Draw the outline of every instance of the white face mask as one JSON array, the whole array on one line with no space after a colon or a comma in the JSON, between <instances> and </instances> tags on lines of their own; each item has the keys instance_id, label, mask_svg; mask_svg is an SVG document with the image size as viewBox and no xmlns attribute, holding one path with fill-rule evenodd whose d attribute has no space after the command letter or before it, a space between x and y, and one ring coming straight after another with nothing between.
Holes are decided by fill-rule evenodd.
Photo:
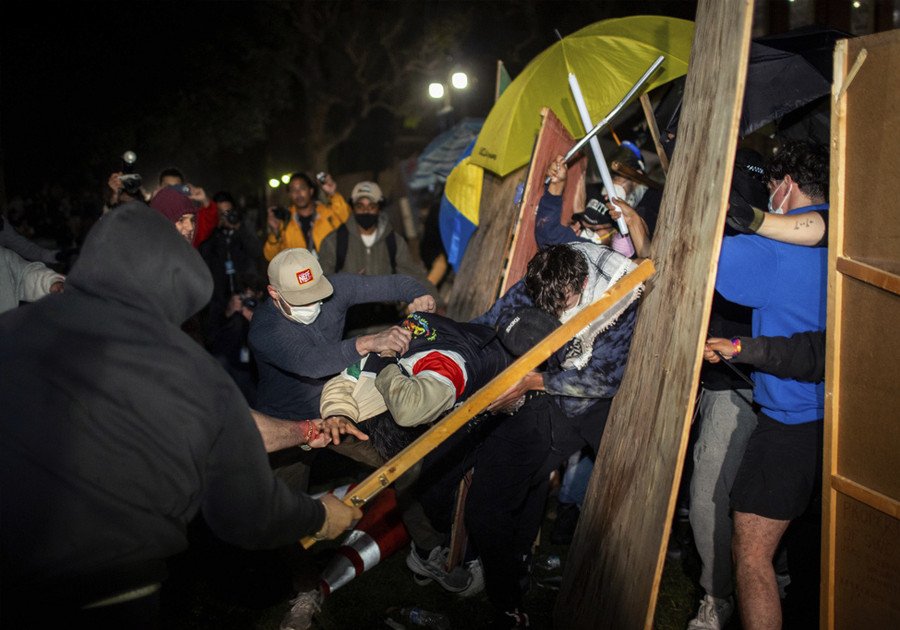
<instances>
[{"instance_id":1,"label":"white face mask","mask_svg":"<svg viewBox=\"0 0 900 630\"><path fill-rule=\"evenodd\" d=\"M784 214L783 206L792 189L792 184L790 184L787 192L783 198L781 202L777 208L773 208L773 199L775 195L784 182L784 179L770 195L768 201L768 212L775 214Z\"/></svg>"},{"instance_id":2,"label":"white face mask","mask_svg":"<svg viewBox=\"0 0 900 630\"><path fill-rule=\"evenodd\" d=\"M290 314L285 313L289 318L299 323L306 325L313 323L318 316L321 310L321 301L315 303L310 305L298 306L293 306L281 297L282 305L289 310Z\"/></svg>"},{"instance_id":3,"label":"white face mask","mask_svg":"<svg viewBox=\"0 0 900 630\"><path fill-rule=\"evenodd\" d=\"M614 183L613 187L614 191L614 196L619 199L628 203L626 191L622 185L618 183ZM605 186L602 190L603 194L605 194L609 199L609 194Z\"/></svg>"},{"instance_id":4,"label":"white face mask","mask_svg":"<svg viewBox=\"0 0 900 630\"><path fill-rule=\"evenodd\" d=\"M597 233L591 230L584 229L580 232L579 236L594 243L599 244L604 244L604 239Z\"/></svg>"}]
</instances>

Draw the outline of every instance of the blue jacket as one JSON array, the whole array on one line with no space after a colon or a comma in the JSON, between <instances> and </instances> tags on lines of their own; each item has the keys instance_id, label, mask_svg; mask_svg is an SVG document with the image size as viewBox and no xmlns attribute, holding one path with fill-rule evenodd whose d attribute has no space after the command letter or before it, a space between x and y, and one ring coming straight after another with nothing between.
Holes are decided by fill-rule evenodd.
<instances>
[{"instance_id":1,"label":"blue jacket","mask_svg":"<svg viewBox=\"0 0 900 630\"><path fill-rule=\"evenodd\" d=\"M825 328L826 310L827 249L787 244L756 235L738 235L724 238L720 255L716 288L727 300L753 308L752 325L753 336L790 336L794 333ZM782 379L760 371L753 374L754 399L768 416L785 424L798 424L822 419L824 415L824 383L805 383L790 379ZM827 210L827 204L795 209L787 214L797 214L813 210Z\"/></svg>"},{"instance_id":2,"label":"blue jacket","mask_svg":"<svg viewBox=\"0 0 900 630\"><path fill-rule=\"evenodd\" d=\"M353 274L336 274L328 277L334 289L333 294L323 302L320 314L312 324L306 325L287 319L272 300L268 300L257 309L252 319L249 334L249 344L257 361L259 372L258 400L257 409L278 418L302 419L319 417L320 392L326 380L362 358L355 348L356 338L341 340L348 308L357 304L380 302L410 301L429 292L426 288L408 276L399 275L379 276L364 276Z\"/></svg>"}]
</instances>

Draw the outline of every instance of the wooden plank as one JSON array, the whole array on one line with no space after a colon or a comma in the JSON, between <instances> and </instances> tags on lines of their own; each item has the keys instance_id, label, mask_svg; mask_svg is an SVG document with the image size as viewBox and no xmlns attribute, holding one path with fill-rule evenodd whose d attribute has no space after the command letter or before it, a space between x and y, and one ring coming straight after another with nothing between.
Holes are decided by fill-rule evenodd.
<instances>
[{"instance_id":1,"label":"wooden plank","mask_svg":"<svg viewBox=\"0 0 900 630\"><path fill-rule=\"evenodd\" d=\"M900 521L857 501L848 495L837 493L835 588L835 615L833 626L841 630L872 629L900 629L900 599L897 595L900 579Z\"/></svg>"},{"instance_id":2,"label":"wooden plank","mask_svg":"<svg viewBox=\"0 0 900 630\"><path fill-rule=\"evenodd\" d=\"M662 146L658 126L648 94L644 93L639 98L658 157L664 174L668 174L669 164L669 160Z\"/></svg>"},{"instance_id":3,"label":"wooden plank","mask_svg":"<svg viewBox=\"0 0 900 630\"><path fill-rule=\"evenodd\" d=\"M751 2L742 0L700 0L675 154L671 162L652 251L659 269L640 308L625 377L613 405L575 537L568 556L563 584L555 608L556 627L583 630L652 628L655 604L686 446L708 322L742 104L751 27Z\"/></svg>"},{"instance_id":4,"label":"wooden plank","mask_svg":"<svg viewBox=\"0 0 900 630\"><path fill-rule=\"evenodd\" d=\"M843 274L884 290L888 291L896 295L900 295L900 275L895 274L870 264L841 256L837 258L836 265L837 271Z\"/></svg>"},{"instance_id":5,"label":"wooden plank","mask_svg":"<svg viewBox=\"0 0 900 630\"><path fill-rule=\"evenodd\" d=\"M459 269L455 275L448 302L448 316L461 321L466 321L487 311L499 294L501 276L497 271L504 268L515 223L518 213L514 202L517 185L524 182L527 172L525 166L501 178L485 169L479 215L479 224L468 245Z\"/></svg>"},{"instance_id":6,"label":"wooden plank","mask_svg":"<svg viewBox=\"0 0 900 630\"><path fill-rule=\"evenodd\" d=\"M834 630L834 608L835 566L837 495L828 480L837 472L837 438L839 426L840 391L837 386L841 377L840 349L843 336L843 320L839 305L843 300L843 275L837 272L836 264L837 256L843 252L844 191L846 184L846 165L844 147L846 136L846 98L842 98L831 106L830 192L829 233L828 298L826 320L826 367L825 412L823 432L822 554L821 567L820 620L822 626ZM835 46L833 73L833 93L836 94L848 70L847 57L847 40L840 40Z\"/></svg>"},{"instance_id":7,"label":"wooden plank","mask_svg":"<svg viewBox=\"0 0 900 630\"><path fill-rule=\"evenodd\" d=\"M500 295L504 294L509 288L523 277L528 263L538 250L534 233L536 211L545 188L544 183L546 172L549 165L557 155L565 155L575 141L555 114L547 108L541 110L542 122L529 168L529 172L508 262L503 274ZM583 183L587 159L583 157L569 163L567 185L563 195L562 221L567 222L571 217L576 196L583 191ZM583 198L580 203L584 204Z\"/></svg>"},{"instance_id":8,"label":"wooden plank","mask_svg":"<svg viewBox=\"0 0 900 630\"><path fill-rule=\"evenodd\" d=\"M833 475L831 481L831 485L834 490L850 497L866 505L896 519L900 519L900 501L891 497L877 492L841 475Z\"/></svg>"},{"instance_id":9,"label":"wooden plank","mask_svg":"<svg viewBox=\"0 0 900 630\"><path fill-rule=\"evenodd\" d=\"M507 368L394 457L353 488L344 501L348 505L362 506L401 476L451 435L484 410L505 391L546 360L580 331L653 275L655 270L652 261L645 260L633 271L624 277L598 299L552 333L515 361ZM311 537L306 537L301 542L305 548L311 546L316 541Z\"/></svg>"}]
</instances>

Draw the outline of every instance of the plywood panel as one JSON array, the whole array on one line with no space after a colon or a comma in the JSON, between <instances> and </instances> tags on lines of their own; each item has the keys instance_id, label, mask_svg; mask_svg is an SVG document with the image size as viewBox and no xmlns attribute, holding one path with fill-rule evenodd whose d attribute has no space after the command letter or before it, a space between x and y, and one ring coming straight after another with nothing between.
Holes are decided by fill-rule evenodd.
<instances>
[{"instance_id":1,"label":"plywood panel","mask_svg":"<svg viewBox=\"0 0 900 630\"><path fill-rule=\"evenodd\" d=\"M504 268L518 211L515 201L516 186L525 182L526 166L501 178L485 170L479 216L479 225L468 245L448 299L448 316L458 320L468 320L483 313L492 305L499 293L501 278L500 270Z\"/></svg>"},{"instance_id":2,"label":"plywood panel","mask_svg":"<svg viewBox=\"0 0 900 630\"><path fill-rule=\"evenodd\" d=\"M852 328L841 337L840 356L845 367L839 384L843 413L837 436L840 445L837 462L837 473L889 496L900 497L900 424L897 420L900 415L900 403L898 371L892 367L900 353L900 335L896 334L896 324L900 322L900 297L851 278L844 281L843 317ZM881 364L887 369L871 369ZM886 322L894 322L887 330Z\"/></svg>"},{"instance_id":3,"label":"plywood panel","mask_svg":"<svg viewBox=\"0 0 900 630\"><path fill-rule=\"evenodd\" d=\"M613 629L650 628L688 432L708 320L742 100L751 25L751 3L747 1L700 0L676 149L672 160L651 253L658 271L641 306L624 381L615 399L586 501L569 556L555 614L556 628Z\"/></svg>"},{"instance_id":4,"label":"plywood panel","mask_svg":"<svg viewBox=\"0 0 900 630\"><path fill-rule=\"evenodd\" d=\"M829 284L823 508L823 566L822 619L824 628L900 628L900 481L897 474L900 457L900 428L897 421L900 398L895 357L900 345L894 338L900 321L900 298L897 294L900 251L898 236L897 177L872 173L874 164L900 164L900 147L893 136L900 126L900 114L894 104L900 93L895 64L900 55L900 31L840 41L835 52L835 93L838 97L832 111L831 202L829 253ZM847 78L863 50L868 54L852 83Z\"/></svg>"},{"instance_id":5,"label":"plywood panel","mask_svg":"<svg viewBox=\"0 0 900 630\"><path fill-rule=\"evenodd\" d=\"M534 233L536 211L545 189L544 181L547 168L557 155L565 155L575 142L553 111L546 108L541 112L542 124L529 167L529 175L525 187L523 201L515 232L511 254L506 268L500 294L504 293L524 276L528 263L537 251L537 246ZM573 204L578 190L583 189L586 164L586 157L571 161L568 169L567 184L563 197L562 220L568 223L573 211Z\"/></svg>"},{"instance_id":6,"label":"plywood panel","mask_svg":"<svg viewBox=\"0 0 900 630\"><path fill-rule=\"evenodd\" d=\"M860 628L881 629L900 628L900 529L900 521L851 498L839 495L837 501L836 555L835 578L835 628L855 629Z\"/></svg>"},{"instance_id":7,"label":"plywood panel","mask_svg":"<svg viewBox=\"0 0 900 630\"><path fill-rule=\"evenodd\" d=\"M845 149L848 156L845 175L847 183L845 201L847 211L853 217L846 222L844 256L866 261L896 261L900 250L900 183L898 175L897 144L900 134L900 118L897 114L897 98L900 93L900 53L897 49L898 31L864 38L865 42L850 40L848 64L852 65L863 48L868 54L848 90L846 142Z\"/></svg>"}]
</instances>

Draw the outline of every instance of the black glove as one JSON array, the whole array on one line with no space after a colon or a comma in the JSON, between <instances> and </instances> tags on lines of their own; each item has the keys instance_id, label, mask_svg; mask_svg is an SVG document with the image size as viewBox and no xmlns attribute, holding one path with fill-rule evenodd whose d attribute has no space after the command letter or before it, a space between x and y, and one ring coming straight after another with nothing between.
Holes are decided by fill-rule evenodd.
<instances>
[{"instance_id":1,"label":"black glove","mask_svg":"<svg viewBox=\"0 0 900 630\"><path fill-rule=\"evenodd\" d=\"M746 233L755 233L761 225L766 213L754 207L737 191L733 187L729 199L729 206L726 220L729 226L739 232Z\"/></svg>"}]
</instances>

